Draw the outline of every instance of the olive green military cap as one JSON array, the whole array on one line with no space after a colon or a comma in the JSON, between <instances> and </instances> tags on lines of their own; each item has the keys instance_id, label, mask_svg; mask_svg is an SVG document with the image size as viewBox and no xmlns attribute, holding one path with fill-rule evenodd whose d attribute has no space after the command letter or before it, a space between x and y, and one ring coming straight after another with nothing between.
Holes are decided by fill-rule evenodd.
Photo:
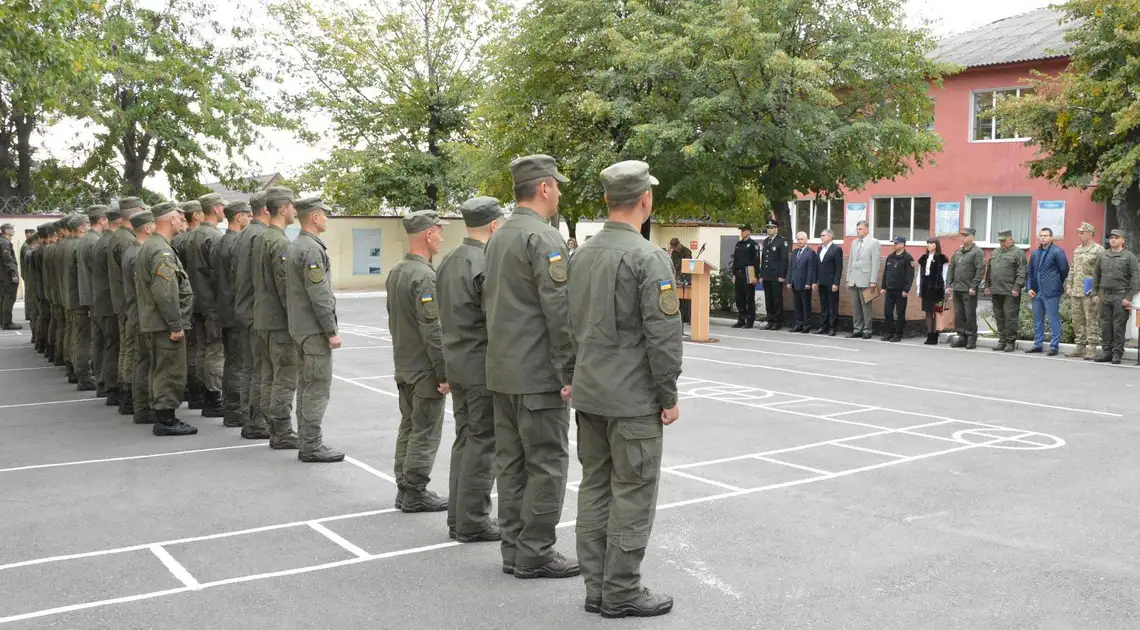
<instances>
[{"instance_id":1,"label":"olive green military cap","mask_svg":"<svg viewBox=\"0 0 1140 630\"><path fill-rule=\"evenodd\" d=\"M155 221L155 217L153 213L149 211L142 211L131 217L130 222L133 228L138 229L146 225Z\"/></svg>"},{"instance_id":2,"label":"olive green military cap","mask_svg":"<svg viewBox=\"0 0 1140 630\"><path fill-rule=\"evenodd\" d=\"M276 202L294 202L294 192L288 188L282 187L271 187L265 191L265 200L266 204Z\"/></svg>"},{"instance_id":3,"label":"olive green military cap","mask_svg":"<svg viewBox=\"0 0 1140 630\"><path fill-rule=\"evenodd\" d=\"M601 182L608 200L612 203L620 203L634 201L660 182L649 173L649 165L642 161L631 160L616 163L608 167L601 172Z\"/></svg>"},{"instance_id":4,"label":"olive green military cap","mask_svg":"<svg viewBox=\"0 0 1140 630\"><path fill-rule=\"evenodd\" d=\"M225 202L220 194L216 193L209 193L199 197L197 200L202 209L212 208L219 204L224 204Z\"/></svg>"},{"instance_id":5,"label":"olive green military cap","mask_svg":"<svg viewBox=\"0 0 1140 630\"><path fill-rule=\"evenodd\" d=\"M15 229L13 224L9 223L5 223L1 225L0 226L0 231L11 230L9 229L13 230Z\"/></svg>"},{"instance_id":6,"label":"olive green military cap","mask_svg":"<svg viewBox=\"0 0 1140 630\"><path fill-rule=\"evenodd\" d=\"M36 230L40 238L46 237L47 233L47 224L42 224L38 226L37 225Z\"/></svg>"},{"instance_id":7,"label":"olive green military cap","mask_svg":"<svg viewBox=\"0 0 1140 630\"><path fill-rule=\"evenodd\" d=\"M298 217L302 217L317 211L322 211L329 212L329 208L323 202L319 196L309 196L296 201L295 204L297 211Z\"/></svg>"},{"instance_id":8,"label":"olive green military cap","mask_svg":"<svg viewBox=\"0 0 1140 630\"><path fill-rule=\"evenodd\" d=\"M461 206L460 210L466 227L473 228L483 227L498 219L503 218L503 212L497 199L489 196L482 196L467 200Z\"/></svg>"},{"instance_id":9,"label":"olive green military cap","mask_svg":"<svg viewBox=\"0 0 1140 630\"><path fill-rule=\"evenodd\" d=\"M164 202L154 206L150 211L155 219L159 218L167 214L180 210L180 206L172 202Z\"/></svg>"},{"instance_id":10,"label":"olive green military cap","mask_svg":"<svg viewBox=\"0 0 1140 630\"><path fill-rule=\"evenodd\" d=\"M410 213L403 218L403 226L407 234L415 234L437 225L444 226L448 223L441 220L437 212L429 210L422 210Z\"/></svg>"},{"instance_id":11,"label":"olive green military cap","mask_svg":"<svg viewBox=\"0 0 1140 630\"><path fill-rule=\"evenodd\" d=\"M225 218L229 221L232 221L237 214L244 213L251 213L251 209L249 203L244 201L234 201L227 204L224 209Z\"/></svg>"},{"instance_id":12,"label":"olive green military cap","mask_svg":"<svg viewBox=\"0 0 1140 630\"><path fill-rule=\"evenodd\" d=\"M266 191L258 191L251 196L250 201L251 210L254 211L261 210L266 208Z\"/></svg>"},{"instance_id":13,"label":"olive green military cap","mask_svg":"<svg viewBox=\"0 0 1140 630\"><path fill-rule=\"evenodd\" d=\"M92 205L87 208L85 213L88 218L90 223L94 224L104 217L107 217L108 208L104 205Z\"/></svg>"},{"instance_id":14,"label":"olive green military cap","mask_svg":"<svg viewBox=\"0 0 1140 630\"><path fill-rule=\"evenodd\" d=\"M68 217L67 221L68 229L73 230L73 231L78 229L83 225L88 225L90 222L86 215L77 213Z\"/></svg>"},{"instance_id":15,"label":"olive green military cap","mask_svg":"<svg viewBox=\"0 0 1140 630\"><path fill-rule=\"evenodd\" d=\"M120 209L112 207L107 207L105 211L105 215L108 220L112 222L118 220L122 218L122 213Z\"/></svg>"},{"instance_id":16,"label":"olive green military cap","mask_svg":"<svg viewBox=\"0 0 1140 630\"><path fill-rule=\"evenodd\" d=\"M195 212L202 212L202 207L199 201L195 200L181 202L174 207L181 211L186 217ZM156 217L161 215L155 214Z\"/></svg>"},{"instance_id":17,"label":"olive green military cap","mask_svg":"<svg viewBox=\"0 0 1140 630\"><path fill-rule=\"evenodd\" d=\"M119 200L119 209L121 213L134 208L149 209L149 206L142 201L139 197L126 197Z\"/></svg>"},{"instance_id":18,"label":"olive green military cap","mask_svg":"<svg viewBox=\"0 0 1140 630\"><path fill-rule=\"evenodd\" d=\"M552 156L538 154L522 157L512 161L510 168L514 185L519 185L550 177L564 183L570 181L558 172L556 160Z\"/></svg>"},{"instance_id":19,"label":"olive green military cap","mask_svg":"<svg viewBox=\"0 0 1140 630\"><path fill-rule=\"evenodd\" d=\"M1110 231L1110 236L1115 236L1121 238L1126 238L1126 232L1121 229L1114 229Z\"/></svg>"},{"instance_id":20,"label":"olive green military cap","mask_svg":"<svg viewBox=\"0 0 1140 630\"><path fill-rule=\"evenodd\" d=\"M1003 230L998 233L999 239L1003 239L1012 238L1013 236L1012 230Z\"/></svg>"},{"instance_id":21,"label":"olive green military cap","mask_svg":"<svg viewBox=\"0 0 1140 630\"><path fill-rule=\"evenodd\" d=\"M1087 222L1082 222L1078 229L1078 232L1084 232L1095 233L1095 226Z\"/></svg>"},{"instance_id":22,"label":"olive green military cap","mask_svg":"<svg viewBox=\"0 0 1140 630\"><path fill-rule=\"evenodd\" d=\"M55 234L57 230L56 223L52 222L44 224L40 227L44 230L45 236Z\"/></svg>"},{"instance_id":23,"label":"olive green military cap","mask_svg":"<svg viewBox=\"0 0 1140 630\"><path fill-rule=\"evenodd\" d=\"M971 227L965 227L960 230L960 235L969 235L973 236L976 235L976 230Z\"/></svg>"}]
</instances>

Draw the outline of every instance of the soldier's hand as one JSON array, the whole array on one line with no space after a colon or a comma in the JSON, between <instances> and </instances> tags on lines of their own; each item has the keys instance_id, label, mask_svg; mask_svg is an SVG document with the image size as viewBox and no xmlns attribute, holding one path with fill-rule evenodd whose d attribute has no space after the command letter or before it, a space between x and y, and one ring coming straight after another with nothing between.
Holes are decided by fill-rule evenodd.
<instances>
[{"instance_id":1,"label":"soldier's hand","mask_svg":"<svg viewBox=\"0 0 1140 630\"><path fill-rule=\"evenodd\" d=\"M1132 301L1126 299L1122 301L1122 306L1127 309L1131 309L1132 307Z\"/></svg>"},{"instance_id":2,"label":"soldier's hand","mask_svg":"<svg viewBox=\"0 0 1140 630\"><path fill-rule=\"evenodd\" d=\"M974 296L976 295L976 290L972 288L969 291L969 295Z\"/></svg>"},{"instance_id":3,"label":"soldier's hand","mask_svg":"<svg viewBox=\"0 0 1140 630\"><path fill-rule=\"evenodd\" d=\"M777 279L779 280L779 282L783 283L784 281L785 283L786 279L781 277Z\"/></svg>"},{"instance_id":4,"label":"soldier's hand","mask_svg":"<svg viewBox=\"0 0 1140 630\"><path fill-rule=\"evenodd\" d=\"M834 292L838 292L839 290L839 285L832 285L832 291Z\"/></svg>"},{"instance_id":5,"label":"soldier's hand","mask_svg":"<svg viewBox=\"0 0 1140 630\"><path fill-rule=\"evenodd\" d=\"M813 291L818 290L818 284L812 284L811 287Z\"/></svg>"},{"instance_id":6,"label":"soldier's hand","mask_svg":"<svg viewBox=\"0 0 1140 630\"><path fill-rule=\"evenodd\" d=\"M909 292L903 292L902 295L904 298L909 297Z\"/></svg>"},{"instance_id":7,"label":"soldier's hand","mask_svg":"<svg viewBox=\"0 0 1140 630\"><path fill-rule=\"evenodd\" d=\"M446 395L450 393L450 385L447 383L442 383L437 386L437 390L441 395Z\"/></svg>"},{"instance_id":8,"label":"soldier's hand","mask_svg":"<svg viewBox=\"0 0 1140 630\"><path fill-rule=\"evenodd\" d=\"M1065 295L1066 297L1070 297L1072 296L1072 292L1070 289L1066 289L1065 291Z\"/></svg>"},{"instance_id":9,"label":"soldier's hand","mask_svg":"<svg viewBox=\"0 0 1140 630\"><path fill-rule=\"evenodd\" d=\"M679 419L679 406L677 405L669 409L664 409L661 414L661 418L662 424L667 426L670 425Z\"/></svg>"},{"instance_id":10,"label":"soldier's hand","mask_svg":"<svg viewBox=\"0 0 1140 630\"><path fill-rule=\"evenodd\" d=\"M337 335L333 335L328 338L328 341L330 349L339 349L342 344L341 338Z\"/></svg>"},{"instance_id":11,"label":"soldier's hand","mask_svg":"<svg viewBox=\"0 0 1140 630\"><path fill-rule=\"evenodd\" d=\"M1020 291L1016 289L1015 288L1012 292L1012 296L1015 297L1019 297L1020 295Z\"/></svg>"},{"instance_id":12,"label":"soldier's hand","mask_svg":"<svg viewBox=\"0 0 1140 630\"><path fill-rule=\"evenodd\" d=\"M886 290L884 289L880 291L880 295L884 295L886 294Z\"/></svg>"},{"instance_id":13,"label":"soldier's hand","mask_svg":"<svg viewBox=\"0 0 1140 630\"><path fill-rule=\"evenodd\" d=\"M181 341L185 335L185 331L178 331L170 333L169 337L171 341L176 342Z\"/></svg>"},{"instance_id":14,"label":"soldier's hand","mask_svg":"<svg viewBox=\"0 0 1140 630\"><path fill-rule=\"evenodd\" d=\"M568 402L572 395L572 385L566 385L561 389L560 393L562 398L564 402Z\"/></svg>"}]
</instances>

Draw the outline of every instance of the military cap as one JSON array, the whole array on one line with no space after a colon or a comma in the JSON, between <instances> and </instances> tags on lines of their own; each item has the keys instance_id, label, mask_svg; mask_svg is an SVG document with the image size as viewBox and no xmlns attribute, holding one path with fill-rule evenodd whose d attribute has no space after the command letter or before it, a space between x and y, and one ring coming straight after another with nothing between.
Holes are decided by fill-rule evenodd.
<instances>
[{"instance_id":1,"label":"military cap","mask_svg":"<svg viewBox=\"0 0 1140 630\"><path fill-rule=\"evenodd\" d=\"M1078 229L1078 232L1086 232L1095 233L1095 226L1087 222L1082 222Z\"/></svg>"},{"instance_id":2,"label":"military cap","mask_svg":"<svg viewBox=\"0 0 1140 630\"><path fill-rule=\"evenodd\" d=\"M202 212L202 207L199 201L195 200L190 200L179 203L174 208L180 210L183 214L187 216L195 212ZM155 214L156 218L161 215Z\"/></svg>"},{"instance_id":3,"label":"military cap","mask_svg":"<svg viewBox=\"0 0 1140 630\"><path fill-rule=\"evenodd\" d=\"M265 200L266 204L274 202L282 202L280 201L290 202L294 202L294 194L292 190L284 187L271 187L265 191Z\"/></svg>"},{"instance_id":4,"label":"military cap","mask_svg":"<svg viewBox=\"0 0 1140 630\"><path fill-rule=\"evenodd\" d=\"M739 227L740 231L753 231L752 225L748 224L744 224Z\"/></svg>"},{"instance_id":5,"label":"military cap","mask_svg":"<svg viewBox=\"0 0 1140 630\"><path fill-rule=\"evenodd\" d=\"M130 221L133 228L138 229L146 225L155 221L155 215L149 211L142 211L131 217Z\"/></svg>"},{"instance_id":6,"label":"military cap","mask_svg":"<svg viewBox=\"0 0 1140 630\"><path fill-rule=\"evenodd\" d=\"M57 232L57 228L56 223L52 222L39 226L44 229L45 236L54 234Z\"/></svg>"},{"instance_id":7,"label":"military cap","mask_svg":"<svg viewBox=\"0 0 1140 630\"><path fill-rule=\"evenodd\" d=\"M538 154L522 157L511 162L510 168L514 185L519 185L550 177L564 183L570 181L558 172L556 160L552 156Z\"/></svg>"},{"instance_id":8,"label":"military cap","mask_svg":"<svg viewBox=\"0 0 1140 630\"><path fill-rule=\"evenodd\" d=\"M5 223L1 225L0 226L0 231L9 230L14 230L14 225L10 223Z\"/></svg>"},{"instance_id":9,"label":"military cap","mask_svg":"<svg viewBox=\"0 0 1140 630\"><path fill-rule=\"evenodd\" d=\"M237 214L244 213L252 213L248 203L244 201L234 201L227 204L224 209L225 218L229 221L232 221Z\"/></svg>"},{"instance_id":10,"label":"military cap","mask_svg":"<svg viewBox=\"0 0 1140 630\"><path fill-rule=\"evenodd\" d=\"M1126 238L1126 232L1121 229L1114 229L1110 231L1110 236L1114 236L1122 238Z\"/></svg>"},{"instance_id":11,"label":"military cap","mask_svg":"<svg viewBox=\"0 0 1140 630\"><path fill-rule=\"evenodd\" d=\"M139 197L126 197L119 200L119 210L121 214L127 210L135 208L147 209L150 207L142 201Z\"/></svg>"},{"instance_id":12,"label":"military cap","mask_svg":"<svg viewBox=\"0 0 1140 630\"><path fill-rule=\"evenodd\" d=\"M617 203L634 201L660 182L649 173L649 165L642 161L630 160L616 163L608 167L601 172L601 180L603 189L609 201Z\"/></svg>"},{"instance_id":13,"label":"military cap","mask_svg":"<svg viewBox=\"0 0 1140 630\"><path fill-rule=\"evenodd\" d=\"M105 211L105 215L109 222L113 222L122 218L122 214L120 208L112 208L108 207Z\"/></svg>"},{"instance_id":14,"label":"military cap","mask_svg":"<svg viewBox=\"0 0 1140 630\"><path fill-rule=\"evenodd\" d=\"M165 215L180 209L180 206L172 202L163 202L154 206L150 211L155 219L159 218ZM185 206L190 201L180 205Z\"/></svg>"},{"instance_id":15,"label":"military cap","mask_svg":"<svg viewBox=\"0 0 1140 630\"><path fill-rule=\"evenodd\" d=\"M36 232L38 236L42 238L47 236L47 229L46 224L42 224L36 227Z\"/></svg>"},{"instance_id":16,"label":"military cap","mask_svg":"<svg viewBox=\"0 0 1140 630\"><path fill-rule=\"evenodd\" d=\"M441 220L437 212L429 210L422 210L407 214L402 220L404 228L407 234L416 234L436 225L444 226L448 223Z\"/></svg>"},{"instance_id":17,"label":"military cap","mask_svg":"<svg viewBox=\"0 0 1140 630\"><path fill-rule=\"evenodd\" d=\"M298 217L305 216L314 212L321 210L328 212L329 208L323 202L319 196L309 196L296 201L295 204L297 211Z\"/></svg>"},{"instance_id":18,"label":"military cap","mask_svg":"<svg viewBox=\"0 0 1140 630\"><path fill-rule=\"evenodd\" d=\"M904 244L908 241L905 237L901 236L897 236L892 239L892 243L897 244Z\"/></svg>"},{"instance_id":19,"label":"military cap","mask_svg":"<svg viewBox=\"0 0 1140 630\"><path fill-rule=\"evenodd\" d=\"M86 210L86 215L91 223L96 223L102 218L106 217L108 208L104 205L91 205Z\"/></svg>"},{"instance_id":20,"label":"military cap","mask_svg":"<svg viewBox=\"0 0 1140 630\"><path fill-rule=\"evenodd\" d=\"M1003 230L998 233L999 239L1003 240L1008 238L1012 238L1013 236L1012 230Z\"/></svg>"},{"instance_id":21,"label":"military cap","mask_svg":"<svg viewBox=\"0 0 1140 630\"><path fill-rule=\"evenodd\" d=\"M779 224L774 220L768 220L765 226L766 229L774 228L778 228Z\"/></svg>"},{"instance_id":22,"label":"military cap","mask_svg":"<svg viewBox=\"0 0 1140 630\"><path fill-rule=\"evenodd\" d=\"M486 196L471 198L461 205L460 210L466 227L471 228L483 227L504 216L497 198Z\"/></svg>"},{"instance_id":23,"label":"military cap","mask_svg":"<svg viewBox=\"0 0 1140 630\"><path fill-rule=\"evenodd\" d=\"M250 201L251 211L263 210L266 206L266 191L258 191L251 196Z\"/></svg>"},{"instance_id":24,"label":"military cap","mask_svg":"<svg viewBox=\"0 0 1140 630\"><path fill-rule=\"evenodd\" d=\"M73 230L78 230L83 225L89 224L90 222L87 216L83 214L76 213L67 218L68 229Z\"/></svg>"},{"instance_id":25,"label":"military cap","mask_svg":"<svg viewBox=\"0 0 1140 630\"><path fill-rule=\"evenodd\" d=\"M965 227L960 230L960 235L970 235L972 236L976 235L976 230L971 227Z\"/></svg>"},{"instance_id":26,"label":"military cap","mask_svg":"<svg viewBox=\"0 0 1140 630\"><path fill-rule=\"evenodd\" d=\"M197 201L202 209L212 208L217 205L225 203L221 195L217 193L209 193L199 197Z\"/></svg>"}]
</instances>

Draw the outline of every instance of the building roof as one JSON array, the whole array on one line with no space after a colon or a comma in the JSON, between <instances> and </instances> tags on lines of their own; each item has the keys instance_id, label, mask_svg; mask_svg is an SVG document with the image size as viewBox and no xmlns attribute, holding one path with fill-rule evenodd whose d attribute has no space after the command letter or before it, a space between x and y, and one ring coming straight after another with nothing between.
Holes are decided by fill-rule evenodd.
<instances>
[{"instance_id":1,"label":"building roof","mask_svg":"<svg viewBox=\"0 0 1140 630\"><path fill-rule=\"evenodd\" d=\"M230 189L220 182L213 182L204 184L211 192L221 194L226 201L244 201L248 202L253 193ZM281 173L274 173L259 175L245 180L255 188L255 192L268 188L276 181L282 179Z\"/></svg>"},{"instance_id":2,"label":"building roof","mask_svg":"<svg viewBox=\"0 0 1140 630\"><path fill-rule=\"evenodd\" d=\"M931 56L938 61L954 63L968 68L999 65L1066 57L1071 47L1064 39L1065 33L1077 26L1077 22L1060 23L1065 14L1048 8L1044 8L1000 20L941 40Z\"/></svg>"}]
</instances>

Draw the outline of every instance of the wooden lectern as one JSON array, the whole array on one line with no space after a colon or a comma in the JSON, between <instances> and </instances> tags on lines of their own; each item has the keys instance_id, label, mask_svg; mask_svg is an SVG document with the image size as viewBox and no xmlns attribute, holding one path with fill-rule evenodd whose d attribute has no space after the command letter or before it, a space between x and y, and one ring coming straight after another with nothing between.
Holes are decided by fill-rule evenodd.
<instances>
[{"instance_id":1,"label":"wooden lectern","mask_svg":"<svg viewBox=\"0 0 1140 630\"><path fill-rule=\"evenodd\" d=\"M682 297L690 300L690 341L702 343L715 342L719 340L709 338L710 298L710 273L713 267L705 261L697 259L682 259L680 273L690 277L690 286L684 288Z\"/></svg>"}]
</instances>

